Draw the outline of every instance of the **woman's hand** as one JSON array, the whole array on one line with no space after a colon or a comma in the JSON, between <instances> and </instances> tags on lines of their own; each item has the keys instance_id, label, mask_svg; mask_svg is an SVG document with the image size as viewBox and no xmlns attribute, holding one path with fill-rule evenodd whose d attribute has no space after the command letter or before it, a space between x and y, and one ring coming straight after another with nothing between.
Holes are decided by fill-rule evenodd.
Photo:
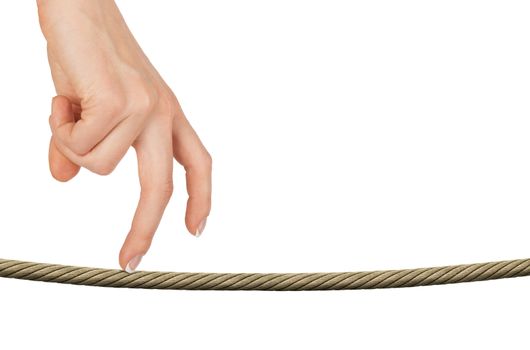
<instances>
[{"instance_id":1,"label":"woman's hand","mask_svg":"<svg viewBox=\"0 0 530 350\"><path fill-rule=\"evenodd\" d=\"M50 121L52 132L49 156L51 173L58 181L67 181L74 177L82 166L99 175L110 174L132 145L137 153L141 193L139 202L130 231L120 252L119 261L122 268L128 271L136 269L143 255L147 252L173 190L172 173L174 157L186 170L187 189L189 195L185 220L187 229L197 236L203 232L211 205L211 157L185 117L175 96L149 61L130 32L113 0L39 0L38 4L40 24L48 45L48 56L53 79L58 96L53 99Z\"/></svg>"}]
</instances>

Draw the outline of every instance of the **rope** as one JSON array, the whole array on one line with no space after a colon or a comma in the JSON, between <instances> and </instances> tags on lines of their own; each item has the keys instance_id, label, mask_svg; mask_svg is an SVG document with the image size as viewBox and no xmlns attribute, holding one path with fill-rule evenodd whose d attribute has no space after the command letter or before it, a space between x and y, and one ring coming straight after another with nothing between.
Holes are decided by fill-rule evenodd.
<instances>
[{"instance_id":1,"label":"rope","mask_svg":"<svg viewBox=\"0 0 530 350\"><path fill-rule=\"evenodd\" d=\"M448 284L530 276L530 259L525 259L485 263L414 269L361 272L305 273L189 273L167 272L137 272L130 274L120 270L115 270L47 264L0 259L0 277L17 279L78 285L123 288L188 290L240 290L283 291L337 290L393 288Z\"/></svg>"}]
</instances>

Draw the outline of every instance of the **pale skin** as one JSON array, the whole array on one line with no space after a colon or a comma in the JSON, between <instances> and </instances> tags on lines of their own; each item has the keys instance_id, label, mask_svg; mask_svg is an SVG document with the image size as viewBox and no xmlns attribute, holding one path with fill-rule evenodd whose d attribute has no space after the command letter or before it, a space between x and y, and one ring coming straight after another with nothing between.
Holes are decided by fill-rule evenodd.
<instances>
[{"instance_id":1,"label":"pale skin","mask_svg":"<svg viewBox=\"0 0 530 350\"><path fill-rule=\"evenodd\" d=\"M73 179L82 167L100 175L110 175L131 146L136 151L141 189L140 199L128 234L119 254L119 263L122 269L131 272L137 269L141 259L147 252L173 191L173 158L186 170L186 186L189 197L185 217L185 224L189 232L198 237L204 229L211 207L211 186L212 158L185 116L176 97L150 62L130 32L116 4L111 0L37 0L41 28L47 42L49 63L57 95L52 100L52 112L49 120L52 133L49 152L50 171L54 178L63 182Z\"/></svg>"}]
</instances>

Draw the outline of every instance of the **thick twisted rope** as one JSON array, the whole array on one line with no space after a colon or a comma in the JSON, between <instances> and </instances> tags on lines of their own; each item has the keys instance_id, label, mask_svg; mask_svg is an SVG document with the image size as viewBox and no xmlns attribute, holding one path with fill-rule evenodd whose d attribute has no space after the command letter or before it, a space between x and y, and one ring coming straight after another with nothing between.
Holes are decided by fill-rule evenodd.
<instances>
[{"instance_id":1,"label":"thick twisted rope","mask_svg":"<svg viewBox=\"0 0 530 350\"><path fill-rule=\"evenodd\" d=\"M308 273L189 273L167 272L136 272L131 274L118 270L113 270L37 263L0 259L0 277L78 285L123 288L188 290L246 290L279 291L340 290L363 289L394 288L461 283L527 276L530 276L530 259L525 259L474 264L427 268L362 272Z\"/></svg>"}]
</instances>

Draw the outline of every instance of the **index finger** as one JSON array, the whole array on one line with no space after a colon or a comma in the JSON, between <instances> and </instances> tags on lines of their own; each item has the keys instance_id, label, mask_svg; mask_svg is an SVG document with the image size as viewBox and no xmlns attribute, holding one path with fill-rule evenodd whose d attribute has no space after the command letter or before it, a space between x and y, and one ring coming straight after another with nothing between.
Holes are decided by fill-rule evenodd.
<instances>
[{"instance_id":1,"label":"index finger","mask_svg":"<svg viewBox=\"0 0 530 350\"><path fill-rule=\"evenodd\" d=\"M138 170L141 188L140 198L130 231L124 243L120 253L120 266L128 272L134 271L138 265L142 257L148 250L173 191L172 172L173 166L171 140L171 129L162 125L155 125L147 128L134 146L136 150L138 159Z\"/></svg>"}]
</instances>

